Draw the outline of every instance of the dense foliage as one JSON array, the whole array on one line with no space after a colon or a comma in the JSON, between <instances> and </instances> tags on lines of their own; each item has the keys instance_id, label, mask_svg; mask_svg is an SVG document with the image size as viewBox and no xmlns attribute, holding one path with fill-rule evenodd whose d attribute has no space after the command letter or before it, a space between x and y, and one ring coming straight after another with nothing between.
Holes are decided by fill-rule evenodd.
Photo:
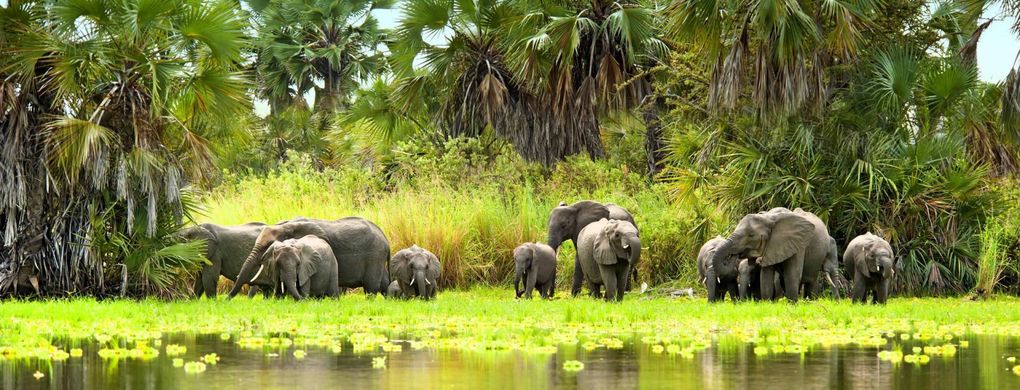
<instances>
[{"instance_id":1,"label":"dense foliage","mask_svg":"<svg viewBox=\"0 0 1020 390\"><path fill-rule=\"evenodd\" d=\"M547 211L560 202L593 199L618 203L634 211L647 246L640 272L650 284L696 285L693 260L702 242L729 229L743 214L777 206L802 207L821 216L841 246L860 233L872 231L891 241L902 266L896 281L898 292L922 295L975 291L980 297L1017 280L1015 244L1020 234L1012 187L1020 161L1020 77L1015 70L1000 84L980 81L975 58L990 8L1020 15L1017 2L893 0L771 0L747 3L704 0L641 1L407 0L400 3L394 29L383 28L378 12L394 7L393 1L264 0L241 2L203 0L12 0L0 13L0 149L0 293L25 290L28 281L38 281L44 294L80 293L179 296L202 260L200 247L175 242L174 231L198 219L230 224L260 220L271 223L298 215L327 218L361 214L379 222L396 249L415 243L429 248L445 261L443 286L505 283L510 274L509 251L519 243L542 238ZM568 275L572 248L561 251L561 275ZM200 201L205 216L191 213Z\"/></svg>"}]
</instances>

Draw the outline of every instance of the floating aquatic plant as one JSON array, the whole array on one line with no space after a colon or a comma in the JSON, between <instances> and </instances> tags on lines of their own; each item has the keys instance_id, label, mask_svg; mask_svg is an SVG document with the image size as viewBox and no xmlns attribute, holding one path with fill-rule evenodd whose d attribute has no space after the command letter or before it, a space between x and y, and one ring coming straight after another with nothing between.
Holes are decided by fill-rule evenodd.
<instances>
[{"instance_id":1,"label":"floating aquatic plant","mask_svg":"<svg viewBox=\"0 0 1020 390\"><path fill-rule=\"evenodd\" d=\"M563 363L563 370L570 372L575 372L580 371L584 369L584 365L582 362L575 360L568 360Z\"/></svg>"},{"instance_id":2,"label":"floating aquatic plant","mask_svg":"<svg viewBox=\"0 0 1020 390\"><path fill-rule=\"evenodd\" d=\"M184 364L184 372L191 374L195 374L204 372L207 368L206 364L202 362L194 361L196 362L189 362Z\"/></svg>"},{"instance_id":3,"label":"floating aquatic plant","mask_svg":"<svg viewBox=\"0 0 1020 390\"><path fill-rule=\"evenodd\" d=\"M209 365L216 365L219 361L220 359L216 353L210 353L205 355L199 360Z\"/></svg>"},{"instance_id":4,"label":"floating aquatic plant","mask_svg":"<svg viewBox=\"0 0 1020 390\"><path fill-rule=\"evenodd\" d=\"M387 357L384 356L380 357L376 357L372 359L372 368L378 369L382 369L386 368L386 358Z\"/></svg>"}]
</instances>

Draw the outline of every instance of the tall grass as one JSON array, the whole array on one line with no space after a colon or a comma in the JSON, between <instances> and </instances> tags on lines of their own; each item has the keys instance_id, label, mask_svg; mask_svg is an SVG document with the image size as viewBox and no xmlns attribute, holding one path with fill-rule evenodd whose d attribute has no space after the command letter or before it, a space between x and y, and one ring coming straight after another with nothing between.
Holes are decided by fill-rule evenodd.
<instances>
[{"instance_id":1,"label":"tall grass","mask_svg":"<svg viewBox=\"0 0 1020 390\"><path fill-rule=\"evenodd\" d=\"M226 183L207 195L200 221L231 225L255 221L273 223L299 216L311 218L332 219L348 216L360 216L376 222L389 238L393 252L415 244L434 252L441 260L444 270L439 284L444 288L507 284L512 280L512 249L524 242L545 241L548 212L560 203L591 199L620 204L632 211L641 230L644 249L639 267L642 279L652 284L671 282L692 287L696 282L695 255L702 242L719 229L712 211L692 212L675 207L660 187L650 185L640 174L585 159L575 159L544 175L534 175L525 168L515 170L505 166L487 169L465 168L456 171L467 172L459 178L419 171L424 163L405 169L399 165L390 177L401 177L386 184L380 174L358 169L317 171L300 162L290 164L280 171L263 176L228 177ZM560 251L558 270L559 289L567 288L573 269L574 247L568 243ZM401 176L407 172L416 172L409 177ZM449 166L443 166L442 171L452 171Z\"/></svg>"}]
</instances>

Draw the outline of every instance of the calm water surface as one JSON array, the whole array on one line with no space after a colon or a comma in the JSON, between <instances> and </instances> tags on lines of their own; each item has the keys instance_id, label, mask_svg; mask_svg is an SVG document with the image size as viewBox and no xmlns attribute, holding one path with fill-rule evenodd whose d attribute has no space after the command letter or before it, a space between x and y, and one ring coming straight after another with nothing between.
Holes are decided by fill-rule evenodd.
<instances>
[{"instance_id":1,"label":"calm water surface","mask_svg":"<svg viewBox=\"0 0 1020 390\"><path fill-rule=\"evenodd\" d=\"M304 359L293 357L294 346L284 349L242 349L233 342L220 340L219 336L170 336L164 336L160 357L146 361L134 359L102 360L96 353L98 346L84 346L84 357L55 362L34 359L0 360L0 389L99 389L116 388L145 389L299 389L303 388L388 389L446 388L455 389L568 389L667 388L672 389L737 388L812 389L816 388L885 389L1020 389L1020 376L1014 374L1006 357L1020 355L1020 340L990 336L968 337L971 346L960 349L953 358L933 357L927 365L881 362L876 355L878 348L845 347L815 348L803 354L754 355L752 344L734 343L717 344L695 353L693 359L653 351L638 342L626 344L623 349L586 351L578 347L561 348L554 354L538 355L519 352L465 352L405 349L401 352L354 354L348 344L339 355L323 349L309 348ZM183 368L174 367L164 348L169 342L187 346L188 351L180 357L192 362L208 353L217 353L222 360L201 373L186 373ZM907 353L921 342L894 342L881 349L897 348ZM586 367L577 373L562 369L566 360L580 360ZM386 356L386 368L373 368L373 358ZM37 371L46 375L38 380L33 376Z\"/></svg>"}]
</instances>

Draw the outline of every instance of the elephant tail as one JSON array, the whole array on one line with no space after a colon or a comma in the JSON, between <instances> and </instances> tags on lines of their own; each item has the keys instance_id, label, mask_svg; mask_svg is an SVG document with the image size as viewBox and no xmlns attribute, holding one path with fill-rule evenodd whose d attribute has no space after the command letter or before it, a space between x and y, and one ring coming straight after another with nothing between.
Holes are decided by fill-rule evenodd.
<instances>
[{"instance_id":1,"label":"elephant tail","mask_svg":"<svg viewBox=\"0 0 1020 390\"><path fill-rule=\"evenodd\" d=\"M379 291L385 296L388 294L388 289L391 282L390 275L390 265L391 255L387 249L387 255L381 280L382 284Z\"/></svg>"}]
</instances>

